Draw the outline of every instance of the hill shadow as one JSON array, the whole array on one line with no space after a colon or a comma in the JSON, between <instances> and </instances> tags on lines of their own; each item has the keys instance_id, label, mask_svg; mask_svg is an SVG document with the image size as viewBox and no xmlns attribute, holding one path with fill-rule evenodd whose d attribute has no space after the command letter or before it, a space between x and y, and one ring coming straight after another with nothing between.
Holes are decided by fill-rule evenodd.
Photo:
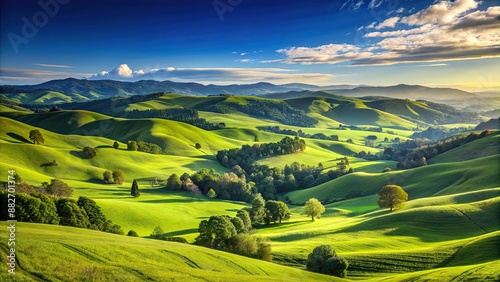
<instances>
[{"instance_id":1,"label":"hill shadow","mask_svg":"<svg viewBox=\"0 0 500 282\"><path fill-rule=\"evenodd\" d=\"M98 146L94 147L96 148L113 148L113 146L109 145L100 145Z\"/></svg>"},{"instance_id":2,"label":"hill shadow","mask_svg":"<svg viewBox=\"0 0 500 282\"><path fill-rule=\"evenodd\" d=\"M9 135L8 136L14 139L23 143L26 143L33 144L32 142L28 140L24 137L20 135L15 133L10 132L5 134Z\"/></svg>"}]
</instances>

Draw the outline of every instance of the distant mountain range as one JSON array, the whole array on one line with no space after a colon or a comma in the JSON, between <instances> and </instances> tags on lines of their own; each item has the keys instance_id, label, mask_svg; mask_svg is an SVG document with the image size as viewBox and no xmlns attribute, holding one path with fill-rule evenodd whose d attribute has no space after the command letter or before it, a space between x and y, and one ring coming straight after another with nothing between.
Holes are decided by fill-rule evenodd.
<instances>
[{"instance_id":1,"label":"distant mountain range","mask_svg":"<svg viewBox=\"0 0 500 282\"><path fill-rule=\"evenodd\" d=\"M500 101L495 98L493 104L490 96L488 102L481 103L482 97L473 93L451 88L434 88L417 85L407 85L403 84L392 86L377 87L361 85L344 85L319 86L297 83L278 85L263 82L251 84L215 85L205 85L197 83L186 83L167 81L144 80L136 82L126 82L110 80L89 80L69 78L61 80L54 80L35 85L8 86L8 85L0 86L0 98L7 99L23 104L43 104L47 105L71 102L81 102L120 96L142 95L161 92L200 96L224 94L243 95L262 95L269 98L282 99L302 97L310 95L321 96L321 91L325 91L329 95L333 94L354 97L378 96L404 99L419 100L426 100L439 103L445 103L460 109L470 107L470 111L490 111L500 108Z\"/></svg>"}]
</instances>

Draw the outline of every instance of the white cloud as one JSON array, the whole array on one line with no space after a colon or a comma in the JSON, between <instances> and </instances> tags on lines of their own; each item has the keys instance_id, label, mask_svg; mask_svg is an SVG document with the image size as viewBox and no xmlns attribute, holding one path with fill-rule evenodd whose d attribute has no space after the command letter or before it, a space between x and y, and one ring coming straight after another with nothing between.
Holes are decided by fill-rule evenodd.
<instances>
[{"instance_id":1,"label":"white cloud","mask_svg":"<svg viewBox=\"0 0 500 282\"><path fill-rule=\"evenodd\" d=\"M457 0L453 2L451 1L441 1L427 8L407 17L402 18L401 22L410 25L419 25L439 23L440 24L448 24L455 20L458 16L462 14L478 7L478 3L474 0Z\"/></svg>"},{"instance_id":2,"label":"white cloud","mask_svg":"<svg viewBox=\"0 0 500 282\"><path fill-rule=\"evenodd\" d=\"M368 6L368 8L372 9L377 8L381 5L382 5L385 0L371 0L371 1Z\"/></svg>"},{"instance_id":3,"label":"white cloud","mask_svg":"<svg viewBox=\"0 0 500 282\"><path fill-rule=\"evenodd\" d=\"M377 29L377 30L389 27L394 28L396 24L397 24L400 19L399 17L393 17L385 20L381 23L376 26L375 29Z\"/></svg>"},{"instance_id":4,"label":"white cloud","mask_svg":"<svg viewBox=\"0 0 500 282\"><path fill-rule=\"evenodd\" d=\"M67 77L82 78L87 77L91 74L86 73L68 72L56 71L38 70L32 69L10 68L0 68L0 84L21 84L33 84L45 82L49 80L60 79L69 78Z\"/></svg>"},{"instance_id":5,"label":"white cloud","mask_svg":"<svg viewBox=\"0 0 500 282\"><path fill-rule=\"evenodd\" d=\"M316 73L299 73L295 70L279 68L179 68L170 67L166 68L158 68L147 71L140 70L138 71L132 71L132 76L116 76L116 69L109 71L104 71L91 76L87 79L95 80L110 79L125 81L152 80L170 80L182 82L195 82L209 84L251 83L266 81L266 82L279 83L299 82L321 84L328 84L334 76L332 74ZM124 67L121 66L117 68L123 69Z\"/></svg>"},{"instance_id":6,"label":"white cloud","mask_svg":"<svg viewBox=\"0 0 500 282\"><path fill-rule=\"evenodd\" d=\"M248 54L249 53L243 52L239 54L241 55L239 56L244 56Z\"/></svg>"},{"instance_id":7,"label":"white cloud","mask_svg":"<svg viewBox=\"0 0 500 282\"><path fill-rule=\"evenodd\" d=\"M500 57L500 29L498 25L500 17L500 6L490 7L485 10L477 11L478 2L471 0L458 0L453 2L446 0L437 2L428 7L403 18L395 17L388 18L377 25L373 23L357 30L374 28L379 29L398 26L399 30L380 32L379 31L367 33L363 36L377 42L367 45L359 46L348 44L331 44L314 47L291 47L276 51L286 56L278 62L286 63L313 64L332 64L347 62L353 65L384 65L417 62L433 62ZM373 6L380 2L373 2Z\"/></svg>"},{"instance_id":8,"label":"white cloud","mask_svg":"<svg viewBox=\"0 0 500 282\"><path fill-rule=\"evenodd\" d=\"M239 59L241 60L236 60L243 63L248 63L254 61L250 59Z\"/></svg>"}]
</instances>

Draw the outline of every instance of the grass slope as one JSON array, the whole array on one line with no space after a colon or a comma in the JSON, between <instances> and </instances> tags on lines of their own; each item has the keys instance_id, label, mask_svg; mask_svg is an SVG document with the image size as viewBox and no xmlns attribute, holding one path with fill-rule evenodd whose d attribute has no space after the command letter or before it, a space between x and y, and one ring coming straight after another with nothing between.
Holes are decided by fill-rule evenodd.
<instances>
[{"instance_id":1,"label":"grass slope","mask_svg":"<svg viewBox=\"0 0 500 282\"><path fill-rule=\"evenodd\" d=\"M17 223L16 236L17 243L16 250L18 265L16 277L7 275L5 257L7 249L5 241L1 241L2 262L0 268L0 279L4 281L38 281L42 280L83 281L221 281L340 281L340 279L283 266L200 247L177 243L122 236L75 228L37 224ZM0 223L2 238L7 237L6 223Z\"/></svg>"}]
</instances>

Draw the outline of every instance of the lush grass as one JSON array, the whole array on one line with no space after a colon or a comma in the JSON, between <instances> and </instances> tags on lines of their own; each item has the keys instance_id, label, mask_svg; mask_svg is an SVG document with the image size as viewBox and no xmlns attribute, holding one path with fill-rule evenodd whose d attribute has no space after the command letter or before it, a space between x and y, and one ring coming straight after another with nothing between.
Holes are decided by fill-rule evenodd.
<instances>
[{"instance_id":1,"label":"lush grass","mask_svg":"<svg viewBox=\"0 0 500 282\"><path fill-rule=\"evenodd\" d=\"M497 131L485 137L466 144L439 155L429 160L429 163L439 163L454 162L458 162L475 159L481 157L489 156L497 154L500 152L500 132Z\"/></svg>"},{"instance_id":2,"label":"lush grass","mask_svg":"<svg viewBox=\"0 0 500 282\"><path fill-rule=\"evenodd\" d=\"M283 266L200 247L177 243L122 236L81 229L37 224L17 223L16 234L16 251L18 262L17 274L14 279L6 273L5 257L7 249L5 240L1 242L2 262L0 268L0 278L4 281L34 281L44 280L83 281L204 281L339 281L340 279ZM2 238L6 238L7 233L6 223L0 223Z\"/></svg>"}]
</instances>

